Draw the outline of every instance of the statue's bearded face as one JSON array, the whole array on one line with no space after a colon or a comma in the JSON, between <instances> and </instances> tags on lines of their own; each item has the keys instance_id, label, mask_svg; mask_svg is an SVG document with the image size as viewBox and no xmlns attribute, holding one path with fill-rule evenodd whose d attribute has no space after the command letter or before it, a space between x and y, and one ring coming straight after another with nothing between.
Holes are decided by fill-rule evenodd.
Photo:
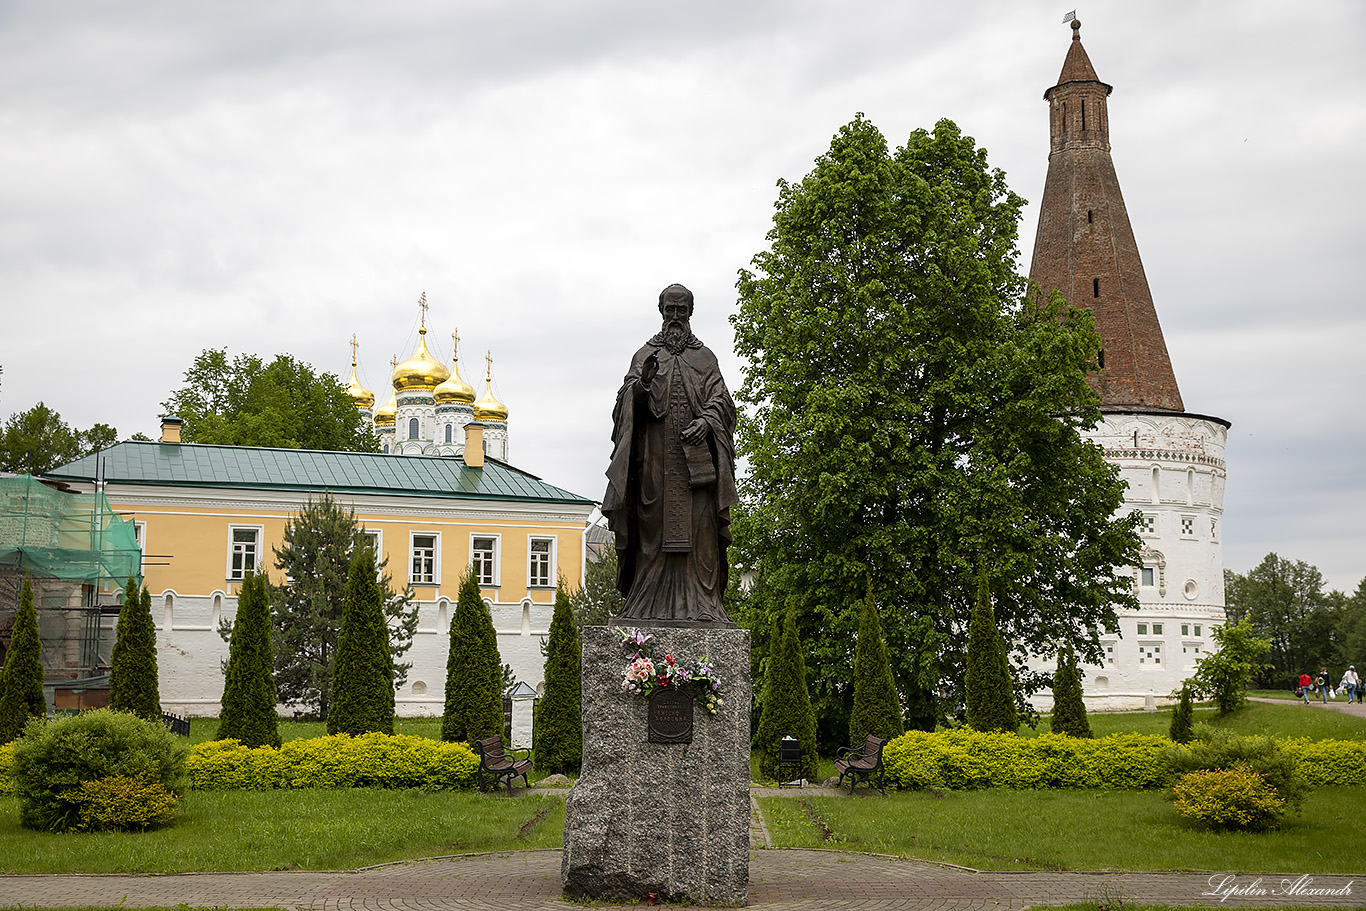
<instances>
[{"instance_id":1,"label":"statue's bearded face","mask_svg":"<svg viewBox=\"0 0 1366 911\"><path fill-rule=\"evenodd\" d=\"M663 333L665 345L671 352L678 353L682 351L690 334L689 309L687 301L681 298L667 297L661 304L663 319Z\"/></svg>"}]
</instances>

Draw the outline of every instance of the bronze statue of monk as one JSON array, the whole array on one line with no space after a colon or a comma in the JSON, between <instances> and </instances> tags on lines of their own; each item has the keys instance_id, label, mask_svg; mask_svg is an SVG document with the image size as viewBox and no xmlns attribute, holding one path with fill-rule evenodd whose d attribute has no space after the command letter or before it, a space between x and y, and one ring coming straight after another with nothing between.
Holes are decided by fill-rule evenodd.
<instances>
[{"instance_id":1,"label":"bronze statue of monk","mask_svg":"<svg viewBox=\"0 0 1366 911\"><path fill-rule=\"evenodd\" d=\"M729 507L738 501L734 472L735 405L721 375L716 358L689 330L694 295L682 285L672 284L659 295L662 329L635 354L616 399L613 417L613 451L602 509L615 536L618 560L618 588L626 597L621 619L731 624L722 603L728 575L726 551L730 542Z\"/></svg>"}]
</instances>

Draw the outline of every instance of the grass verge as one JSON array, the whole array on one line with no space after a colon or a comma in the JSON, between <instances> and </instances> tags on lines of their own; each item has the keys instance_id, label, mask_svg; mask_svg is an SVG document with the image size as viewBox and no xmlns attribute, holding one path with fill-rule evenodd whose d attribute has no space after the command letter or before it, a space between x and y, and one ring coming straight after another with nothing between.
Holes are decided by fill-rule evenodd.
<instances>
[{"instance_id":1,"label":"grass verge","mask_svg":"<svg viewBox=\"0 0 1366 911\"><path fill-rule=\"evenodd\" d=\"M1213 709L1196 709L1195 722L1206 722L1244 734L1259 734L1277 737L1307 737L1311 739L1357 740L1366 738L1366 718L1291 701L1282 704L1250 702L1228 716L1220 718ZM1101 737L1116 733L1138 733L1165 736L1169 733L1173 710L1167 708L1152 712L1114 713L1089 713L1088 717L1094 736ZM1040 722L1039 731L1049 730L1045 719ZM1027 736L1034 733L1023 727L1021 732Z\"/></svg>"},{"instance_id":2,"label":"grass verge","mask_svg":"<svg viewBox=\"0 0 1366 911\"><path fill-rule=\"evenodd\" d=\"M1311 794L1300 817L1291 817L1282 829L1264 834L1208 832L1184 823L1161 792L1079 791L1038 791L894 792L888 798L768 797L759 799L770 834L778 847L830 848L873 852L947 862L985 870L1195 870L1266 873L1358 873L1365 867L1354 839L1342 837L1366 814L1366 788L1323 788Z\"/></svg>"},{"instance_id":3,"label":"grass verge","mask_svg":"<svg viewBox=\"0 0 1366 911\"><path fill-rule=\"evenodd\" d=\"M514 799L475 793L353 789L339 790L188 792L173 826L143 833L37 833L19 827L17 799L0 798L0 873L163 873L197 871L348 869L399 860L464 853L532 848L557 848L563 843L564 799L537 795Z\"/></svg>"}]
</instances>

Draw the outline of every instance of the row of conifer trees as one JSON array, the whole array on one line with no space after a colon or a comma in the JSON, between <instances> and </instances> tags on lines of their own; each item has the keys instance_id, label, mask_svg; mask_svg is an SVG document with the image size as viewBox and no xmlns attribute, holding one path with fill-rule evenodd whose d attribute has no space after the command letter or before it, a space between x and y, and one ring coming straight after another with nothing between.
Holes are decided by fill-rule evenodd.
<instances>
[{"instance_id":1,"label":"row of conifer trees","mask_svg":"<svg viewBox=\"0 0 1366 911\"><path fill-rule=\"evenodd\" d=\"M754 747L760 753L760 773L768 779L813 778L816 773L817 720L807 688L805 662L794 611L790 608L785 617L775 619L770 641L767 670ZM905 717L889 662L876 604L870 591L862 605L854 663L853 702L849 725L849 746L860 747L869 734L888 741L904 733L908 723L934 731L937 718L909 706ZM1006 645L996 625L988 583L983 576L970 623L965 681L965 722L975 730L1016 732L1020 724L1011 677ZM1078 737L1092 737L1084 706L1081 672L1073 649L1067 644L1060 651L1054 679L1051 731ZM779 769L779 744L784 737L793 737L802 743L802 761L798 770Z\"/></svg>"},{"instance_id":2,"label":"row of conifer trees","mask_svg":"<svg viewBox=\"0 0 1366 911\"><path fill-rule=\"evenodd\" d=\"M354 549L346 586L333 680L333 700L327 718L328 734L394 733L393 657L373 553L367 542ZM271 633L272 629L269 583L265 574L248 573L243 582L231 635L217 739L235 739L250 747L280 745ZM442 739L470 743L503 731L502 666L491 617L472 574L465 575L451 623ZM535 767L543 772L575 773L581 756L579 642L568 597L560 587L546 646L545 693L536 713ZM149 592L129 579L119 616L110 674L110 707L154 720L161 717L156 656L156 636ZM0 681L0 744L20 737L29 719L46 715L38 622L30 579L25 578Z\"/></svg>"},{"instance_id":3,"label":"row of conifer trees","mask_svg":"<svg viewBox=\"0 0 1366 911\"><path fill-rule=\"evenodd\" d=\"M150 592L144 587L140 592L134 579L130 578L126 584L124 602L120 610L109 681L111 708L132 713L151 720L161 720L156 657L155 627L151 617ZM10 646L0 673L0 743L8 743L20 737L30 718L46 716L47 706L43 687L44 677L38 621L31 579L26 576L22 583L20 601L13 623Z\"/></svg>"}]
</instances>

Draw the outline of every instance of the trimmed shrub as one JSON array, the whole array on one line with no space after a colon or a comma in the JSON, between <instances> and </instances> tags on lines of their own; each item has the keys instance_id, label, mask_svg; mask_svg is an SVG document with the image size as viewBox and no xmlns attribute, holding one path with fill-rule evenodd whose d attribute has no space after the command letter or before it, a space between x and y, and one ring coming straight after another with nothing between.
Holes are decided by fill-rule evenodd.
<instances>
[{"instance_id":1,"label":"trimmed shrub","mask_svg":"<svg viewBox=\"0 0 1366 911\"><path fill-rule=\"evenodd\" d=\"M269 582L264 574L248 572L243 581L229 645L229 656L225 674L225 685L216 739L233 739L252 747L266 745L278 747L281 743L276 708L276 689L273 677Z\"/></svg>"},{"instance_id":2,"label":"trimmed shrub","mask_svg":"<svg viewBox=\"0 0 1366 911\"><path fill-rule=\"evenodd\" d=\"M1264 830L1274 827L1284 815L1286 802L1261 775L1244 766L1238 766L1232 769L1196 771L1183 775L1173 788L1177 810L1183 816L1207 828Z\"/></svg>"},{"instance_id":3,"label":"trimmed shrub","mask_svg":"<svg viewBox=\"0 0 1366 911\"><path fill-rule=\"evenodd\" d=\"M1313 740L1306 738L1277 739L1276 744L1281 751L1295 759L1297 773L1308 787L1336 785L1366 785L1366 740Z\"/></svg>"},{"instance_id":4,"label":"trimmed shrub","mask_svg":"<svg viewBox=\"0 0 1366 911\"><path fill-rule=\"evenodd\" d=\"M162 713L160 708L155 626L151 614L150 592L144 587L140 595L135 581L131 576L126 586L124 602L119 612L109 680L109 706L112 710L129 712L147 720L160 722Z\"/></svg>"},{"instance_id":5,"label":"trimmed shrub","mask_svg":"<svg viewBox=\"0 0 1366 911\"><path fill-rule=\"evenodd\" d=\"M77 828L83 831L107 831L144 830L173 822L177 798L166 790L161 784L142 775L134 776L115 775L94 781L82 782L77 793L71 796L79 808L80 823Z\"/></svg>"},{"instance_id":6,"label":"trimmed shrub","mask_svg":"<svg viewBox=\"0 0 1366 911\"><path fill-rule=\"evenodd\" d=\"M889 741L904 733L900 699L894 683L876 605L870 584L862 606L854 666L854 694L849 729L851 746L861 746L869 734Z\"/></svg>"},{"instance_id":7,"label":"trimmed shrub","mask_svg":"<svg viewBox=\"0 0 1366 911\"><path fill-rule=\"evenodd\" d=\"M1205 724L1195 726L1195 739L1187 745L1174 744L1164 751L1164 760L1177 778L1195 771L1226 771L1241 767L1257 773L1273 788L1289 809L1298 810L1311 789L1298 770L1299 762L1293 754L1283 749L1271 738L1257 735L1245 736Z\"/></svg>"},{"instance_id":8,"label":"trimmed shrub","mask_svg":"<svg viewBox=\"0 0 1366 911\"><path fill-rule=\"evenodd\" d=\"M333 682L332 703L327 715L327 730L329 734L393 733L395 708L393 661L373 550L367 539L355 547L346 586Z\"/></svg>"},{"instance_id":9,"label":"trimmed shrub","mask_svg":"<svg viewBox=\"0 0 1366 911\"><path fill-rule=\"evenodd\" d=\"M1190 683L1186 681L1181 688L1178 704L1173 713L1172 721L1169 730L1170 739L1175 743L1188 743L1194 735L1192 687Z\"/></svg>"},{"instance_id":10,"label":"trimmed shrub","mask_svg":"<svg viewBox=\"0 0 1366 911\"><path fill-rule=\"evenodd\" d=\"M544 667L545 694L536 710L534 740L534 765L538 771L550 774L576 774L580 769L582 753L581 682L581 646L569 597L562 583L556 593L554 612L549 630Z\"/></svg>"},{"instance_id":11,"label":"trimmed shrub","mask_svg":"<svg viewBox=\"0 0 1366 911\"><path fill-rule=\"evenodd\" d=\"M806 682L806 671L803 648L798 636L794 605L790 605L783 619L775 618L770 643L763 698L757 730L753 745L760 754L760 772L766 779L779 779L779 743L784 736L791 736L798 740L802 748L802 762L796 773L799 778L814 779L817 769L816 744L816 719Z\"/></svg>"},{"instance_id":12,"label":"trimmed shrub","mask_svg":"<svg viewBox=\"0 0 1366 911\"><path fill-rule=\"evenodd\" d=\"M1161 755L1170 742L1156 735L1119 734L1097 739L1082 739L1049 733L1032 739L1001 732L980 732L962 728L938 733L911 731L887 744L883 756L889 785L905 789L941 788L971 790L990 788L1029 789L1104 789L1133 790L1163 787L1172 781L1171 771Z\"/></svg>"},{"instance_id":13,"label":"trimmed shrub","mask_svg":"<svg viewBox=\"0 0 1366 911\"><path fill-rule=\"evenodd\" d=\"M464 790L473 788L478 760L472 749L461 743L446 743L423 737L369 733L354 737L345 734L287 741L279 750L271 747L248 748L234 741L214 741L195 745L186 764L194 788L205 790L264 790L302 788L334 789L358 787L417 788L424 790Z\"/></svg>"},{"instance_id":14,"label":"trimmed shrub","mask_svg":"<svg viewBox=\"0 0 1366 911\"><path fill-rule=\"evenodd\" d=\"M442 730L442 739L449 742L462 741L470 743L502 733L503 723L501 696L501 662L496 647L491 619L482 598L477 580L470 571L461 582L456 609L451 621Z\"/></svg>"},{"instance_id":15,"label":"trimmed shrub","mask_svg":"<svg viewBox=\"0 0 1366 911\"><path fill-rule=\"evenodd\" d=\"M24 827L46 831L70 831L82 827L80 790L82 783L103 780L113 776L142 777L178 797L184 791L186 757L189 750L159 720L149 721L126 712L101 709L63 718L47 723L37 720L29 723L24 738L14 744L12 770L16 793L21 802L20 819Z\"/></svg>"},{"instance_id":16,"label":"trimmed shrub","mask_svg":"<svg viewBox=\"0 0 1366 911\"><path fill-rule=\"evenodd\" d=\"M44 674L41 659L41 643L30 577L25 576L22 586L19 606L14 618L10 644L0 675L0 743L9 743L21 736L30 718L45 716L47 710L43 686Z\"/></svg>"},{"instance_id":17,"label":"trimmed shrub","mask_svg":"<svg viewBox=\"0 0 1366 911\"><path fill-rule=\"evenodd\" d=\"M1018 731L1019 720L1013 692L1006 647L999 633L992 608L990 587L986 573L982 571L979 578L978 593L970 619L965 675L967 724L977 731Z\"/></svg>"},{"instance_id":18,"label":"trimmed shrub","mask_svg":"<svg viewBox=\"0 0 1366 911\"><path fill-rule=\"evenodd\" d=\"M1082 675L1071 642L1065 644L1059 651L1053 685L1053 704L1050 721L1050 729L1052 733L1089 739L1092 735L1083 700Z\"/></svg>"}]
</instances>

